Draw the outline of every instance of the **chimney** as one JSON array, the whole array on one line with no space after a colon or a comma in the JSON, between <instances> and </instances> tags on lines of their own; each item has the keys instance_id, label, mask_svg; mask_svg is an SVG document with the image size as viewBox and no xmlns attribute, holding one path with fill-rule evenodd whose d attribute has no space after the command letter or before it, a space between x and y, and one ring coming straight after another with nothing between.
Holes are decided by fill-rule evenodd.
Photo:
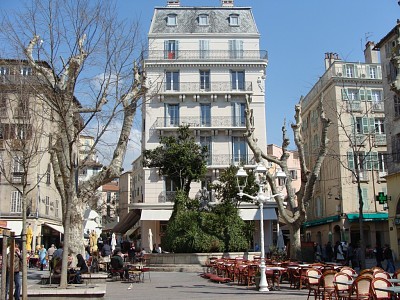
<instances>
[{"instance_id":1,"label":"chimney","mask_svg":"<svg viewBox=\"0 0 400 300\"><path fill-rule=\"evenodd\" d=\"M332 52L328 53L325 53L325 70L328 70L333 63L338 60L340 60L340 59L337 53L333 53Z\"/></svg>"},{"instance_id":2,"label":"chimney","mask_svg":"<svg viewBox=\"0 0 400 300\"><path fill-rule=\"evenodd\" d=\"M224 7L233 7L234 5L234 0L221 0L221 6Z\"/></svg>"},{"instance_id":3,"label":"chimney","mask_svg":"<svg viewBox=\"0 0 400 300\"><path fill-rule=\"evenodd\" d=\"M179 7L180 5L180 0L167 0L167 7Z\"/></svg>"},{"instance_id":4,"label":"chimney","mask_svg":"<svg viewBox=\"0 0 400 300\"><path fill-rule=\"evenodd\" d=\"M365 46L364 55L365 59L365 63L379 63L379 61L378 50L374 50L375 44L374 42L370 41L368 41Z\"/></svg>"}]
</instances>

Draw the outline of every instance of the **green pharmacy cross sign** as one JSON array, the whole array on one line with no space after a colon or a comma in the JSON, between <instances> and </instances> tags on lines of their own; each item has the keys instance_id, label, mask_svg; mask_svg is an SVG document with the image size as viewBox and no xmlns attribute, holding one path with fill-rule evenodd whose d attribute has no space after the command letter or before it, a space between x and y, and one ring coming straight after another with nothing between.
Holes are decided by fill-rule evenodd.
<instances>
[{"instance_id":1,"label":"green pharmacy cross sign","mask_svg":"<svg viewBox=\"0 0 400 300\"><path fill-rule=\"evenodd\" d=\"M383 193L385 192L379 192L377 196L376 197L376 201L379 201L379 204L385 204L387 202L388 198L388 196Z\"/></svg>"}]
</instances>

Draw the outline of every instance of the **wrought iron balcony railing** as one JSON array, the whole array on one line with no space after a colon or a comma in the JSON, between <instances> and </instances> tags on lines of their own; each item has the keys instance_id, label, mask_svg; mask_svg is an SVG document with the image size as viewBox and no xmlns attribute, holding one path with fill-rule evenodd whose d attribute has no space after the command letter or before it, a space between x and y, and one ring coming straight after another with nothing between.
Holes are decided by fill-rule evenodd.
<instances>
[{"instance_id":1,"label":"wrought iron balcony railing","mask_svg":"<svg viewBox=\"0 0 400 300\"><path fill-rule=\"evenodd\" d=\"M253 90L252 82L247 81L243 82L234 83L224 81L226 82L211 82L207 83L193 82L187 82L173 83L165 82L161 83L157 86L157 90L161 93L191 93L224 92L252 92Z\"/></svg>"},{"instance_id":2,"label":"wrought iron balcony railing","mask_svg":"<svg viewBox=\"0 0 400 300\"><path fill-rule=\"evenodd\" d=\"M356 101L352 100L354 101L347 101L347 109L349 112L362 111L361 102L362 101Z\"/></svg>"},{"instance_id":3,"label":"wrought iron balcony railing","mask_svg":"<svg viewBox=\"0 0 400 300\"><path fill-rule=\"evenodd\" d=\"M152 127L155 129L166 128L172 128L182 126L186 126L199 128L210 127L216 128L239 127L245 127L245 116L238 117L226 116L218 116L206 118L199 117L175 117L177 118L170 117L164 118L166 117L159 117L153 125Z\"/></svg>"},{"instance_id":4,"label":"wrought iron balcony railing","mask_svg":"<svg viewBox=\"0 0 400 300\"><path fill-rule=\"evenodd\" d=\"M377 112L383 112L384 110L384 102L382 101L378 102L374 102L372 105L372 111Z\"/></svg>"},{"instance_id":5,"label":"wrought iron balcony railing","mask_svg":"<svg viewBox=\"0 0 400 300\"><path fill-rule=\"evenodd\" d=\"M175 199L176 195L176 192L174 191L164 191L159 194L158 201L160 203L173 203Z\"/></svg>"},{"instance_id":6,"label":"wrought iron balcony railing","mask_svg":"<svg viewBox=\"0 0 400 300\"><path fill-rule=\"evenodd\" d=\"M217 61L226 60L263 60L268 61L268 52L265 50L238 50L234 51L224 50L177 50L173 51L163 50L148 50L143 53L143 57L148 60L211 60L219 60Z\"/></svg>"},{"instance_id":7,"label":"wrought iron balcony railing","mask_svg":"<svg viewBox=\"0 0 400 300\"><path fill-rule=\"evenodd\" d=\"M360 170L358 174L359 176L358 175L360 182L364 182L369 181L369 176L370 178L369 172L371 171L364 170ZM355 175L353 173L353 182L357 182L357 179Z\"/></svg>"},{"instance_id":8,"label":"wrought iron balcony railing","mask_svg":"<svg viewBox=\"0 0 400 300\"><path fill-rule=\"evenodd\" d=\"M217 166L242 165L255 165L256 163L254 156L255 155L242 154L238 155L232 154L215 154L210 157L210 161L208 165L209 166L213 166L213 165Z\"/></svg>"},{"instance_id":9,"label":"wrought iron balcony railing","mask_svg":"<svg viewBox=\"0 0 400 300\"><path fill-rule=\"evenodd\" d=\"M374 137L374 145L377 146L386 146L387 144L386 135L384 134L375 134Z\"/></svg>"}]
</instances>

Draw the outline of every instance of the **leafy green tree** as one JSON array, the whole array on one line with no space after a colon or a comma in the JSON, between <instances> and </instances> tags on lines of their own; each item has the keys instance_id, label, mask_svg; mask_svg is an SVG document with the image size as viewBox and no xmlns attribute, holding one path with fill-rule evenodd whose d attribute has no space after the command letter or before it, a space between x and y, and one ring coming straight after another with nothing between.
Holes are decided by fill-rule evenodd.
<instances>
[{"instance_id":1,"label":"leafy green tree","mask_svg":"<svg viewBox=\"0 0 400 300\"><path fill-rule=\"evenodd\" d=\"M143 166L151 168L158 168L160 175L168 176L178 189L176 190L183 190L188 195L190 190L190 186L193 181L198 181L202 179L206 173L206 161L208 154L208 150L206 146L202 146L196 143L195 139L191 134L188 126L180 126L178 130L178 136L166 136L160 137L160 146L152 150L147 150L143 151Z\"/></svg>"}]
</instances>

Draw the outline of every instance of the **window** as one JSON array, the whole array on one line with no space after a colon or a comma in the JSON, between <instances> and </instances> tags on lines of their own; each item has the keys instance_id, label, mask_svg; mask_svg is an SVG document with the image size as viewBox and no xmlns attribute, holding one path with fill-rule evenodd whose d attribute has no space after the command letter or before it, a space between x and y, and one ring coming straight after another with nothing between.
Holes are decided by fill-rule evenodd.
<instances>
[{"instance_id":1,"label":"window","mask_svg":"<svg viewBox=\"0 0 400 300\"><path fill-rule=\"evenodd\" d=\"M13 181L16 183L22 183L22 179L23 175L22 175L24 171L23 166L21 162L21 158L16 156L13 160Z\"/></svg>"},{"instance_id":2,"label":"window","mask_svg":"<svg viewBox=\"0 0 400 300\"><path fill-rule=\"evenodd\" d=\"M363 207L367 212L370 208L370 202L368 198L368 189L366 188L362 188L362 197L363 203ZM359 196L358 190L357 189L357 193ZM358 201L359 197L358 195L357 199Z\"/></svg>"},{"instance_id":3,"label":"window","mask_svg":"<svg viewBox=\"0 0 400 300\"><path fill-rule=\"evenodd\" d=\"M362 92L357 89L342 89L342 99L344 100L353 101L360 100L359 97L359 92ZM363 95L363 92L362 93Z\"/></svg>"},{"instance_id":4,"label":"window","mask_svg":"<svg viewBox=\"0 0 400 300\"><path fill-rule=\"evenodd\" d=\"M359 151L359 152L352 153L354 152L348 152L347 156L349 169L354 171L356 169L355 162L356 164L357 162L359 171L362 172L365 170L378 170L379 168L379 163L378 152L367 152Z\"/></svg>"},{"instance_id":5,"label":"window","mask_svg":"<svg viewBox=\"0 0 400 300\"><path fill-rule=\"evenodd\" d=\"M239 71L231 70L231 80L232 90L245 90L245 72L243 71Z\"/></svg>"},{"instance_id":6,"label":"window","mask_svg":"<svg viewBox=\"0 0 400 300\"><path fill-rule=\"evenodd\" d=\"M200 89L204 91L210 91L210 71L208 70L200 70Z\"/></svg>"},{"instance_id":7,"label":"window","mask_svg":"<svg viewBox=\"0 0 400 300\"><path fill-rule=\"evenodd\" d=\"M209 57L209 41L207 40L199 40L199 55L201 59L205 59Z\"/></svg>"},{"instance_id":8,"label":"window","mask_svg":"<svg viewBox=\"0 0 400 300\"><path fill-rule=\"evenodd\" d=\"M376 118L374 119L375 133L378 134L385 134L385 130L384 119L382 118Z\"/></svg>"},{"instance_id":9,"label":"window","mask_svg":"<svg viewBox=\"0 0 400 300\"><path fill-rule=\"evenodd\" d=\"M232 105L233 126L240 127L245 126L245 103L235 102L233 102Z\"/></svg>"},{"instance_id":10,"label":"window","mask_svg":"<svg viewBox=\"0 0 400 300\"><path fill-rule=\"evenodd\" d=\"M178 126L179 126L179 104L165 104L166 118L166 122L165 126L168 127L173 126L171 127Z\"/></svg>"},{"instance_id":11,"label":"window","mask_svg":"<svg viewBox=\"0 0 400 300\"><path fill-rule=\"evenodd\" d=\"M169 14L167 17L167 26L176 26L177 24L177 15L175 14Z\"/></svg>"},{"instance_id":12,"label":"window","mask_svg":"<svg viewBox=\"0 0 400 300\"><path fill-rule=\"evenodd\" d=\"M51 182L51 164L49 163L47 168L46 175L46 184L50 184Z\"/></svg>"},{"instance_id":13,"label":"window","mask_svg":"<svg viewBox=\"0 0 400 300\"><path fill-rule=\"evenodd\" d=\"M243 41L241 40L229 40L229 56L231 59L242 58L243 58Z\"/></svg>"},{"instance_id":14,"label":"window","mask_svg":"<svg viewBox=\"0 0 400 300\"><path fill-rule=\"evenodd\" d=\"M32 74L32 68L28 67L21 67L20 72L21 75L24 76L31 76Z\"/></svg>"},{"instance_id":15,"label":"window","mask_svg":"<svg viewBox=\"0 0 400 300\"><path fill-rule=\"evenodd\" d=\"M48 215L49 215L50 205L50 201L48 196L46 196L45 199L45 214Z\"/></svg>"},{"instance_id":16,"label":"window","mask_svg":"<svg viewBox=\"0 0 400 300\"><path fill-rule=\"evenodd\" d=\"M0 66L0 75L5 76L3 75L8 75L10 74L9 69L9 68L4 66Z\"/></svg>"},{"instance_id":17,"label":"window","mask_svg":"<svg viewBox=\"0 0 400 300\"><path fill-rule=\"evenodd\" d=\"M11 196L11 207L10 212L13 213L21 213L22 211L22 196L20 192L18 191L12 191Z\"/></svg>"},{"instance_id":18,"label":"window","mask_svg":"<svg viewBox=\"0 0 400 300\"><path fill-rule=\"evenodd\" d=\"M400 117L400 97L399 97L396 95L394 95L394 116L396 117Z\"/></svg>"},{"instance_id":19,"label":"window","mask_svg":"<svg viewBox=\"0 0 400 300\"><path fill-rule=\"evenodd\" d=\"M206 14L201 14L198 19L199 21L199 25L204 26L210 25L209 24L209 16Z\"/></svg>"},{"instance_id":20,"label":"window","mask_svg":"<svg viewBox=\"0 0 400 300\"><path fill-rule=\"evenodd\" d=\"M232 142L233 150L232 148L233 156L233 164L236 165L247 163L247 143L245 138L243 137L232 137Z\"/></svg>"},{"instance_id":21,"label":"window","mask_svg":"<svg viewBox=\"0 0 400 300\"><path fill-rule=\"evenodd\" d=\"M0 94L0 116L5 117L7 114L7 99L5 94Z\"/></svg>"},{"instance_id":22,"label":"window","mask_svg":"<svg viewBox=\"0 0 400 300\"><path fill-rule=\"evenodd\" d=\"M357 77L357 66L353 64L347 64L343 65L343 74L346 76L344 77L353 78Z\"/></svg>"},{"instance_id":23,"label":"window","mask_svg":"<svg viewBox=\"0 0 400 300\"><path fill-rule=\"evenodd\" d=\"M291 180L296 180L297 178L297 170L290 170L290 177L293 179Z\"/></svg>"},{"instance_id":24,"label":"window","mask_svg":"<svg viewBox=\"0 0 400 300\"><path fill-rule=\"evenodd\" d=\"M211 104L200 104L201 114L201 126L208 127L212 126L211 125Z\"/></svg>"},{"instance_id":25,"label":"window","mask_svg":"<svg viewBox=\"0 0 400 300\"><path fill-rule=\"evenodd\" d=\"M179 71L167 71L165 77L166 84L165 85L165 90L172 91L179 91Z\"/></svg>"},{"instance_id":26,"label":"window","mask_svg":"<svg viewBox=\"0 0 400 300\"><path fill-rule=\"evenodd\" d=\"M393 148L392 152L393 160L394 162L399 163L400 161L400 134L397 134L393 139Z\"/></svg>"},{"instance_id":27,"label":"window","mask_svg":"<svg viewBox=\"0 0 400 300\"><path fill-rule=\"evenodd\" d=\"M207 160L207 164L210 165L212 164L212 137L210 136L200 136L200 144L202 147L206 146L207 148L208 155Z\"/></svg>"},{"instance_id":28,"label":"window","mask_svg":"<svg viewBox=\"0 0 400 300\"><path fill-rule=\"evenodd\" d=\"M374 132L375 127L374 129L375 123L374 118L361 117L357 117L355 123L356 128L355 129L357 134L368 134Z\"/></svg>"},{"instance_id":29,"label":"window","mask_svg":"<svg viewBox=\"0 0 400 300\"><path fill-rule=\"evenodd\" d=\"M382 100L382 91L380 90L371 90L371 95L372 101L377 102L381 102Z\"/></svg>"},{"instance_id":30,"label":"window","mask_svg":"<svg viewBox=\"0 0 400 300\"><path fill-rule=\"evenodd\" d=\"M386 162L386 157L385 153L378 152L378 163L379 171L381 172L385 172L387 171Z\"/></svg>"},{"instance_id":31,"label":"window","mask_svg":"<svg viewBox=\"0 0 400 300\"><path fill-rule=\"evenodd\" d=\"M165 191L169 192L176 191L177 191L178 187L177 186L171 179L171 178L166 176L165 178L164 176L165 187Z\"/></svg>"},{"instance_id":32,"label":"window","mask_svg":"<svg viewBox=\"0 0 400 300\"><path fill-rule=\"evenodd\" d=\"M377 67L375 66L369 66L369 76L371 79L375 79L379 78L377 76Z\"/></svg>"},{"instance_id":33,"label":"window","mask_svg":"<svg viewBox=\"0 0 400 300\"><path fill-rule=\"evenodd\" d=\"M231 14L229 17L229 25L232 26L239 26L239 15L235 14Z\"/></svg>"},{"instance_id":34,"label":"window","mask_svg":"<svg viewBox=\"0 0 400 300\"><path fill-rule=\"evenodd\" d=\"M164 41L164 58L167 59L177 59L178 57L179 41L175 40L168 40Z\"/></svg>"},{"instance_id":35,"label":"window","mask_svg":"<svg viewBox=\"0 0 400 300\"><path fill-rule=\"evenodd\" d=\"M55 217L59 217L59 200L55 200Z\"/></svg>"}]
</instances>

